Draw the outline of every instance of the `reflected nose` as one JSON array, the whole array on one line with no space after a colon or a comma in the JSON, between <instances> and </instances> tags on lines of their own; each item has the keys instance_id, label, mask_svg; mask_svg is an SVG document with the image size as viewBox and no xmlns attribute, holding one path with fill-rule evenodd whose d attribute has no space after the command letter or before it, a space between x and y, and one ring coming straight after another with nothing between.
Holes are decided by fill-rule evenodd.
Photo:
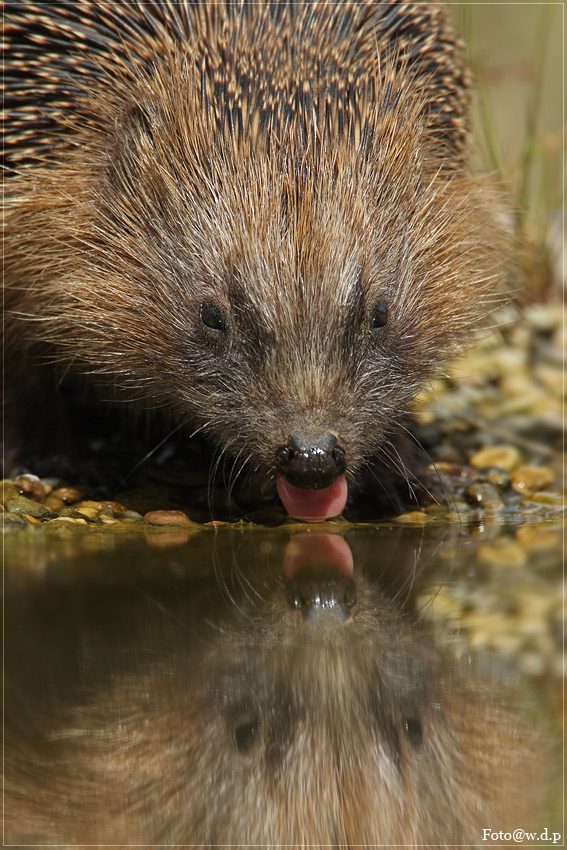
<instances>
[{"instance_id":1,"label":"reflected nose","mask_svg":"<svg viewBox=\"0 0 567 850\"><path fill-rule=\"evenodd\" d=\"M293 608L301 611L303 618L308 621L330 616L344 622L350 618L352 609L356 602L356 592L354 580L338 570L307 567L302 567L286 585L286 595L289 605Z\"/></svg>"},{"instance_id":2,"label":"reflected nose","mask_svg":"<svg viewBox=\"0 0 567 850\"><path fill-rule=\"evenodd\" d=\"M299 488L310 489L320 489L328 487L346 470L346 454L344 448L338 444L337 439L333 434L327 433L316 441L308 438L300 433L296 433L289 436L286 444L279 447L276 453L276 470L285 477L290 484Z\"/></svg>"}]
</instances>

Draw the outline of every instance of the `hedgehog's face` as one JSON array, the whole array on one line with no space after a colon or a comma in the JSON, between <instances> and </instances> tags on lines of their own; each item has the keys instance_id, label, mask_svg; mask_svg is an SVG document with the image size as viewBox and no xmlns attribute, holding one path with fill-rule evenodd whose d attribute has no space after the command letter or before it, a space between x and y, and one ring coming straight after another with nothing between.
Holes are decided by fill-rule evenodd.
<instances>
[{"instance_id":1,"label":"hedgehog's face","mask_svg":"<svg viewBox=\"0 0 567 850\"><path fill-rule=\"evenodd\" d=\"M274 192L275 181L255 191L229 184L230 197L221 199L204 258L197 269L186 316L190 328L189 377L182 389L186 410L194 410L198 399L199 416L222 449L276 481L280 497L291 516L317 521L342 513L350 487L367 461L378 458L384 466L399 467L401 461L391 440L425 377L433 374L457 335L461 312L472 310L465 302L459 304L455 276L462 267L461 246L450 232L430 240L430 230L440 223L432 208L422 230L416 233L415 210L419 199L412 187L404 207L378 194L372 184L334 186L334 192L316 186L318 176L297 188L293 209L284 191ZM438 186L440 209L446 199Z\"/></svg>"},{"instance_id":2,"label":"hedgehog's face","mask_svg":"<svg viewBox=\"0 0 567 850\"><path fill-rule=\"evenodd\" d=\"M101 280L100 265L108 255L110 313L97 316L101 340L96 359L108 349L114 370L117 352L124 352L119 379L125 386L149 387L150 393L208 430L221 449L276 482L280 496L291 515L316 521L340 514L347 500L347 484L368 460L378 456L397 464L389 439L425 377L431 374L462 332L477 318L483 295L493 277L479 190L460 177L440 172L415 125L378 117L373 146L357 150L346 140L327 139L320 150L305 150L293 142L275 152L222 151L206 136L207 154L188 147L187 134L140 123L138 112L129 113L130 127L107 179L104 222L96 228L108 244L97 251L99 296L103 306L106 280Z\"/></svg>"},{"instance_id":3,"label":"hedgehog's face","mask_svg":"<svg viewBox=\"0 0 567 850\"><path fill-rule=\"evenodd\" d=\"M230 281L220 287L208 286L191 302L191 383L184 388L187 409L191 409L197 394L202 400L202 418L211 423L210 430L222 447L277 480L278 492L290 514L303 519L319 520L340 514L346 503L348 477L351 481L365 460L381 452L387 457L389 435L417 389L423 359L410 350L391 286L369 283L360 264L354 262L338 263L321 253L318 269L310 269L311 277L289 264L263 263L262 270L244 261L245 271L232 264Z\"/></svg>"}]
</instances>

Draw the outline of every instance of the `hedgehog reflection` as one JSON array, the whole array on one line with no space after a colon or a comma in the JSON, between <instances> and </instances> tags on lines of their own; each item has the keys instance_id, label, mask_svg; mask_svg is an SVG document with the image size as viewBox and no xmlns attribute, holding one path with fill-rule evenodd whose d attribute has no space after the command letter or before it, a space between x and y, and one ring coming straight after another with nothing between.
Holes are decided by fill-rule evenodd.
<instances>
[{"instance_id":1,"label":"hedgehog reflection","mask_svg":"<svg viewBox=\"0 0 567 850\"><path fill-rule=\"evenodd\" d=\"M336 567L298 567L286 588L278 575L259 579L240 573L240 591L232 586L232 603L220 612L218 590L211 588L210 599L180 595L126 607L119 639L111 633L105 646L106 672L96 672L92 649L102 638L83 637L83 678L90 683L58 705L46 695L42 720L20 718L20 733L8 719L6 837L10 843L105 844L339 844L479 844L484 826L502 829L526 819L520 776L529 784L529 751L518 718L446 660L386 592L356 568L352 578ZM21 711L13 692L8 700L9 712ZM304 616L306 605L318 610L318 617Z\"/></svg>"}]
</instances>

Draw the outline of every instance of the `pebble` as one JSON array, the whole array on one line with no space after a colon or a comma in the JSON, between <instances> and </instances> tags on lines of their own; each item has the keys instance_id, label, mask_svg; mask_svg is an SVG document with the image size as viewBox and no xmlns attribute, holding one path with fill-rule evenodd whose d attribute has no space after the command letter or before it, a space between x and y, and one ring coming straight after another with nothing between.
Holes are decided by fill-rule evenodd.
<instances>
[{"instance_id":1,"label":"pebble","mask_svg":"<svg viewBox=\"0 0 567 850\"><path fill-rule=\"evenodd\" d=\"M424 426L430 426L436 422L436 417L434 412L430 410L416 410L414 416L415 420L419 425Z\"/></svg>"},{"instance_id":2,"label":"pebble","mask_svg":"<svg viewBox=\"0 0 567 850\"><path fill-rule=\"evenodd\" d=\"M522 459L520 453L515 447L506 445L499 445L484 448L474 454L470 459L470 464L477 469L482 469L494 467L510 472L520 464Z\"/></svg>"},{"instance_id":3,"label":"pebble","mask_svg":"<svg viewBox=\"0 0 567 850\"><path fill-rule=\"evenodd\" d=\"M55 495L54 493L50 493L45 499L43 505L52 511L58 513L65 507L65 503L60 497Z\"/></svg>"},{"instance_id":4,"label":"pebble","mask_svg":"<svg viewBox=\"0 0 567 850\"><path fill-rule=\"evenodd\" d=\"M529 493L525 493L525 501L534 502L545 505L561 507L565 507L565 502L563 496L559 493L544 491L539 492Z\"/></svg>"},{"instance_id":5,"label":"pebble","mask_svg":"<svg viewBox=\"0 0 567 850\"><path fill-rule=\"evenodd\" d=\"M37 518L46 518L51 516L52 512L46 507L35 501L24 496L19 495L11 498L6 501L5 506L6 511L10 513L25 513Z\"/></svg>"},{"instance_id":6,"label":"pebble","mask_svg":"<svg viewBox=\"0 0 567 850\"><path fill-rule=\"evenodd\" d=\"M108 525L113 524L117 524L118 520L115 518L107 515L103 513L101 513L99 518L101 523L104 524Z\"/></svg>"},{"instance_id":7,"label":"pebble","mask_svg":"<svg viewBox=\"0 0 567 850\"><path fill-rule=\"evenodd\" d=\"M427 468L431 471L436 472L436 471L449 473L454 476L460 477L464 480L475 480L476 474L473 470L466 466L444 461L440 461L434 465L430 464Z\"/></svg>"},{"instance_id":8,"label":"pebble","mask_svg":"<svg viewBox=\"0 0 567 850\"><path fill-rule=\"evenodd\" d=\"M450 618L458 618L461 613L461 607L460 602L448 593L441 591L430 594L425 593L419 596L417 602L419 610L423 612L433 612L437 615Z\"/></svg>"},{"instance_id":9,"label":"pebble","mask_svg":"<svg viewBox=\"0 0 567 850\"><path fill-rule=\"evenodd\" d=\"M561 312L551 305L541 304L534 304L524 309L524 315L529 324L538 332L549 333L553 331L561 325Z\"/></svg>"},{"instance_id":10,"label":"pebble","mask_svg":"<svg viewBox=\"0 0 567 850\"><path fill-rule=\"evenodd\" d=\"M46 494L44 486L38 476L28 473L18 476L13 482L20 492L24 496L38 502L43 502Z\"/></svg>"},{"instance_id":11,"label":"pebble","mask_svg":"<svg viewBox=\"0 0 567 850\"><path fill-rule=\"evenodd\" d=\"M544 490L551 484L555 476L552 470L547 466L523 465L514 470L511 480L513 489L519 493L534 492Z\"/></svg>"},{"instance_id":12,"label":"pebble","mask_svg":"<svg viewBox=\"0 0 567 850\"><path fill-rule=\"evenodd\" d=\"M29 515L30 514L22 513L22 516L27 520L29 524L41 524L41 520Z\"/></svg>"},{"instance_id":13,"label":"pebble","mask_svg":"<svg viewBox=\"0 0 567 850\"><path fill-rule=\"evenodd\" d=\"M154 525L165 526L175 526L192 524L192 522L188 516L181 511L155 510L146 513L143 517L144 522Z\"/></svg>"},{"instance_id":14,"label":"pebble","mask_svg":"<svg viewBox=\"0 0 567 850\"><path fill-rule=\"evenodd\" d=\"M504 470L502 468L494 467L483 470L481 475L479 477L481 481L485 481L490 484L503 489L507 489L510 485L511 481L510 475Z\"/></svg>"},{"instance_id":15,"label":"pebble","mask_svg":"<svg viewBox=\"0 0 567 850\"><path fill-rule=\"evenodd\" d=\"M76 519L85 519L85 516L81 513L74 507L64 506L59 512L59 516L64 517L68 517Z\"/></svg>"},{"instance_id":16,"label":"pebble","mask_svg":"<svg viewBox=\"0 0 567 850\"><path fill-rule=\"evenodd\" d=\"M395 521L410 524L419 525L423 525L430 521L430 517L423 511L410 511L402 514L397 517Z\"/></svg>"},{"instance_id":17,"label":"pebble","mask_svg":"<svg viewBox=\"0 0 567 850\"><path fill-rule=\"evenodd\" d=\"M87 525L87 520L82 518L78 518L65 516L58 516L51 520L49 524L50 527L61 525Z\"/></svg>"},{"instance_id":18,"label":"pebble","mask_svg":"<svg viewBox=\"0 0 567 850\"><path fill-rule=\"evenodd\" d=\"M90 492L87 487L82 487L62 486L64 487L59 487L53 491L52 495L58 496L61 500L67 504L71 504L75 502L79 502L82 498Z\"/></svg>"},{"instance_id":19,"label":"pebble","mask_svg":"<svg viewBox=\"0 0 567 850\"><path fill-rule=\"evenodd\" d=\"M567 386L564 378L564 374L562 369L546 367L542 366L535 370L535 375L554 396L562 399L567 391Z\"/></svg>"},{"instance_id":20,"label":"pebble","mask_svg":"<svg viewBox=\"0 0 567 850\"><path fill-rule=\"evenodd\" d=\"M488 483L476 483L468 486L465 490L463 495L469 505L482 507L486 510L499 510L503 508L503 503L496 488L492 485Z\"/></svg>"},{"instance_id":21,"label":"pebble","mask_svg":"<svg viewBox=\"0 0 567 850\"><path fill-rule=\"evenodd\" d=\"M18 513L2 513L1 516L2 527L17 526L21 527L28 525L27 515Z\"/></svg>"},{"instance_id":22,"label":"pebble","mask_svg":"<svg viewBox=\"0 0 567 850\"><path fill-rule=\"evenodd\" d=\"M141 514L133 510L125 509L120 515L120 521L136 522L140 522L143 518Z\"/></svg>"},{"instance_id":23,"label":"pebble","mask_svg":"<svg viewBox=\"0 0 567 850\"><path fill-rule=\"evenodd\" d=\"M7 501L11 499L20 495L19 491L11 480L2 480L0 483L0 496L2 505L5 505Z\"/></svg>"},{"instance_id":24,"label":"pebble","mask_svg":"<svg viewBox=\"0 0 567 850\"><path fill-rule=\"evenodd\" d=\"M74 507L77 512L85 517L93 519L97 517L100 514L102 507L101 503L91 502L83 502L85 503L80 503Z\"/></svg>"}]
</instances>

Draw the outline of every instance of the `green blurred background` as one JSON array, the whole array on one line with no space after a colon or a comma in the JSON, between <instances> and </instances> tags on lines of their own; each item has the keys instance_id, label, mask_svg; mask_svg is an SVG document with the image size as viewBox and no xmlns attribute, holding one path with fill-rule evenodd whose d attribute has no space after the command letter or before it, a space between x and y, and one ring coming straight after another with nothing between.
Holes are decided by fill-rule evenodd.
<instances>
[{"instance_id":1,"label":"green blurred background","mask_svg":"<svg viewBox=\"0 0 567 850\"><path fill-rule=\"evenodd\" d=\"M483 2L451 5L451 10L467 44L469 59L477 80L474 110L474 122L476 146L484 168L495 171L502 180L516 210L519 230L542 255L557 254L562 243L561 211L563 202L564 92L564 3L525 3ZM533 271L543 279L531 282L535 288L539 285L555 287L562 282L558 280L557 258L546 256L547 268ZM550 273L556 280L544 280Z\"/></svg>"}]
</instances>

